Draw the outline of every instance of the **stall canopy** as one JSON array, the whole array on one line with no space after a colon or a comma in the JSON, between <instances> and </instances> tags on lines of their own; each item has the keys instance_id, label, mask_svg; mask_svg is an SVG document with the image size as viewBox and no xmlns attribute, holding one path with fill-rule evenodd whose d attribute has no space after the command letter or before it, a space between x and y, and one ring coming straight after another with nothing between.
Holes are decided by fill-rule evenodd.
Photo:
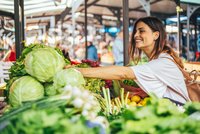
<instances>
[{"instance_id":1,"label":"stall canopy","mask_svg":"<svg viewBox=\"0 0 200 134\"><path fill-rule=\"evenodd\" d=\"M48 16L55 16L56 23L61 19L68 22L71 18L71 8L75 2L81 0L42 0L38 1L34 0L24 0L24 15L26 18L26 24L29 25L33 24L38 23L46 25L50 22L51 18ZM135 19L149 15L148 14L148 4L150 5L149 9L150 11L150 15L156 16L162 19L165 19L176 15L176 8L177 4L176 4L178 0L129 0L129 12L128 14L131 22ZM115 25L117 21L122 20L122 0L87 0L87 6L88 18L93 18L93 20L88 20L96 24ZM9 13L14 13L14 0L0 0L0 11L5 11ZM82 3L76 11L76 17L77 22L84 22L84 3ZM186 4L184 3L180 5L186 12Z\"/></svg>"}]
</instances>

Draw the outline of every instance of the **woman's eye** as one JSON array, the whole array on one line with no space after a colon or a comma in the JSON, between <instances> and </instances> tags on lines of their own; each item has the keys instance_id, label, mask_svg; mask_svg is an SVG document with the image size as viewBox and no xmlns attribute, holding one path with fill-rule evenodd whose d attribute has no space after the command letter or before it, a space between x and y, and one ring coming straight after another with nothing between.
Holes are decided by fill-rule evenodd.
<instances>
[{"instance_id":1,"label":"woman's eye","mask_svg":"<svg viewBox=\"0 0 200 134\"><path fill-rule=\"evenodd\" d=\"M141 33L146 32L143 30L138 31Z\"/></svg>"}]
</instances>

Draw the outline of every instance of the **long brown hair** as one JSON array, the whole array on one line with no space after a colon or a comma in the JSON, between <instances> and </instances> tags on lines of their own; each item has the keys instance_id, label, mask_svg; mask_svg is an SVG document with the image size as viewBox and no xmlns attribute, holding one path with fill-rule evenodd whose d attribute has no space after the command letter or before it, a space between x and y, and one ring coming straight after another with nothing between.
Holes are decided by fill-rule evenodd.
<instances>
[{"instance_id":1,"label":"long brown hair","mask_svg":"<svg viewBox=\"0 0 200 134\"><path fill-rule=\"evenodd\" d=\"M149 59L150 60L158 58L159 55L164 52L167 53L172 56L174 60L175 60L177 64L183 68L183 64L181 60L176 53L171 47L167 45L166 40L166 33L165 28L162 22L162 21L155 17L145 17L137 20L134 25L133 32L131 38L130 55L133 61L137 64L141 58L142 50L141 50L137 48L136 49L134 37L136 33L136 27L139 22L142 22L149 26L152 31L154 32L158 31L159 32L159 36L157 40L155 42L154 48L151 55Z\"/></svg>"}]
</instances>

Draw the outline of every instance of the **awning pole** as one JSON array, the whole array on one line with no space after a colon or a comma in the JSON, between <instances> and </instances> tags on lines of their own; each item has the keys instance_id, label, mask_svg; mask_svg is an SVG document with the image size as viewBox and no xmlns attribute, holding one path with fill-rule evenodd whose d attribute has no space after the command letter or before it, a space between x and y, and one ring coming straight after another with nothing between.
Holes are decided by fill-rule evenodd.
<instances>
[{"instance_id":1,"label":"awning pole","mask_svg":"<svg viewBox=\"0 0 200 134\"><path fill-rule=\"evenodd\" d=\"M85 59L87 59L88 50L87 49L87 33L88 35L87 30L87 0L85 0Z\"/></svg>"},{"instance_id":2,"label":"awning pole","mask_svg":"<svg viewBox=\"0 0 200 134\"><path fill-rule=\"evenodd\" d=\"M127 65L129 62L129 15L128 17L129 7L128 0L122 0L123 2L123 42L124 48L123 46L124 50L124 65Z\"/></svg>"},{"instance_id":3,"label":"awning pole","mask_svg":"<svg viewBox=\"0 0 200 134\"><path fill-rule=\"evenodd\" d=\"M15 28L15 37L16 53L16 58L19 58L23 49L23 41L25 40L24 33L24 1L22 0L14 0L14 12Z\"/></svg>"}]
</instances>

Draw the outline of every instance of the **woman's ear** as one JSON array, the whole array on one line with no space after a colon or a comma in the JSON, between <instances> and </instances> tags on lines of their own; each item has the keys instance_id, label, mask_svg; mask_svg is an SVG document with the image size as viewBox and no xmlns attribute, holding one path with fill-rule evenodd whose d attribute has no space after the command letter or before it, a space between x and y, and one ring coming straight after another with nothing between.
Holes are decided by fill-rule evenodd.
<instances>
[{"instance_id":1,"label":"woman's ear","mask_svg":"<svg viewBox=\"0 0 200 134\"><path fill-rule=\"evenodd\" d=\"M159 33L160 32L156 31L154 33L154 40L157 40L159 37Z\"/></svg>"}]
</instances>

